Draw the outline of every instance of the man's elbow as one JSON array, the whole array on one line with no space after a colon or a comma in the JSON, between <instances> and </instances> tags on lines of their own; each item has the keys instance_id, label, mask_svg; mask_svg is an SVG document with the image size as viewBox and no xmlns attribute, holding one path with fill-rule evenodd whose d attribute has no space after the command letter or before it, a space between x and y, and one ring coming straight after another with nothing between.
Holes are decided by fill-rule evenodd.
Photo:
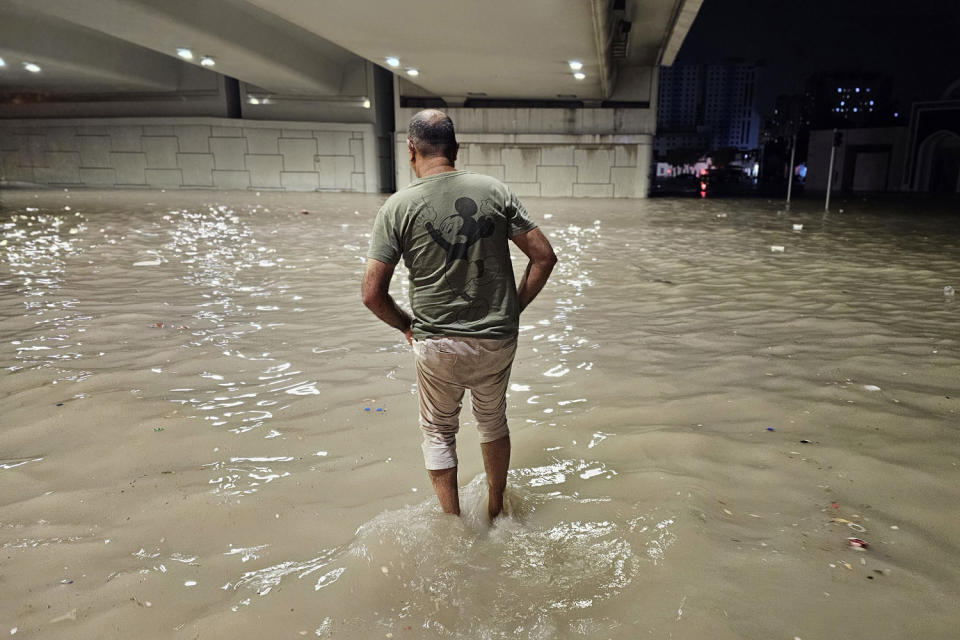
<instances>
[{"instance_id":1,"label":"man's elbow","mask_svg":"<svg viewBox=\"0 0 960 640\"><path fill-rule=\"evenodd\" d=\"M380 297L375 288L365 286L361 288L361 300L365 307L373 312L378 305L378 301Z\"/></svg>"},{"instance_id":2,"label":"man's elbow","mask_svg":"<svg viewBox=\"0 0 960 640\"><path fill-rule=\"evenodd\" d=\"M548 269L552 269L558 261L558 257L552 249L551 250L541 255L537 261L541 266Z\"/></svg>"}]
</instances>

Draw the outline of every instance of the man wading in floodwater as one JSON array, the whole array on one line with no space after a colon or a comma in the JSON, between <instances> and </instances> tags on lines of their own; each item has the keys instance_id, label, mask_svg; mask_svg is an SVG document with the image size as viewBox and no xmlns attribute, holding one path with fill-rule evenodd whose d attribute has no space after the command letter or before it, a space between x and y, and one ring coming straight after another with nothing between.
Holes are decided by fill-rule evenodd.
<instances>
[{"instance_id":1,"label":"man wading in floodwater","mask_svg":"<svg viewBox=\"0 0 960 640\"><path fill-rule=\"evenodd\" d=\"M471 391L473 413L477 421L489 493L488 510L491 520L501 512L510 454L505 395L517 344L519 315L543 288L557 259L550 244L508 187L492 177L454 169L458 148L452 120L439 110L424 110L410 120L407 143L410 164L418 180L391 196L379 211L374 226L362 288L363 303L381 320L402 332L413 347L416 363L424 461L443 512L459 514L456 443L461 403L466 388ZM402 256L409 273L412 319L387 292L394 269ZM520 286L516 287L508 241L508 237L530 258Z\"/></svg>"}]
</instances>

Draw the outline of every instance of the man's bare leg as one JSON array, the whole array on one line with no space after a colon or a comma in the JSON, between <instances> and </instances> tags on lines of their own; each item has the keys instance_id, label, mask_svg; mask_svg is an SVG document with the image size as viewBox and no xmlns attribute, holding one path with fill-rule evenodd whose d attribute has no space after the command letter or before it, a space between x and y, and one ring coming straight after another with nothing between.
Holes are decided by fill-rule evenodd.
<instances>
[{"instance_id":1,"label":"man's bare leg","mask_svg":"<svg viewBox=\"0 0 960 640\"><path fill-rule=\"evenodd\" d=\"M460 511L457 480L457 467L447 468L449 469L435 470L428 470L433 487L443 511L450 514L459 515Z\"/></svg>"},{"instance_id":2,"label":"man's bare leg","mask_svg":"<svg viewBox=\"0 0 960 640\"><path fill-rule=\"evenodd\" d=\"M491 520L501 513L503 506L503 494L505 490L511 450L509 434L497 440L481 444L482 453L488 486L488 512Z\"/></svg>"}]
</instances>

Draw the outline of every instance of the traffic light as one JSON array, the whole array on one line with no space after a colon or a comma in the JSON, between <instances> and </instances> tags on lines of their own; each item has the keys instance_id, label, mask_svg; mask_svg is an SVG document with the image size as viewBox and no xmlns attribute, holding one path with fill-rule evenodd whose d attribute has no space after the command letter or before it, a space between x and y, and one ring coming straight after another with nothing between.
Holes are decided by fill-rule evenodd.
<instances>
[{"instance_id":1,"label":"traffic light","mask_svg":"<svg viewBox=\"0 0 960 640\"><path fill-rule=\"evenodd\" d=\"M839 147L843 145L843 132L839 131L835 131L834 136L833 147Z\"/></svg>"}]
</instances>

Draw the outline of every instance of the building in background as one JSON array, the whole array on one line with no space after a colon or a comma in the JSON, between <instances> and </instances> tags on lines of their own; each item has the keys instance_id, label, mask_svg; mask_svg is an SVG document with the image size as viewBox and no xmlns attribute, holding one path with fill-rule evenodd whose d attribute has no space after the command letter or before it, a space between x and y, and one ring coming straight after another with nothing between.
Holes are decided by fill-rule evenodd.
<instances>
[{"instance_id":1,"label":"building in background","mask_svg":"<svg viewBox=\"0 0 960 640\"><path fill-rule=\"evenodd\" d=\"M806 109L813 128L841 128L887 126L904 123L892 97L892 81L889 76L861 71L831 71L812 75L807 79L804 97Z\"/></svg>"},{"instance_id":2,"label":"building in background","mask_svg":"<svg viewBox=\"0 0 960 640\"><path fill-rule=\"evenodd\" d=\"M657 110L657 134L653 145L659 159L665 160L672 149L697 149L705 153L721 149L751 150L758 147L760 119L755 102L758 65L733 61L725 64L707 65L680 65L660 68Z\"/></svg>"},{"instance_id":3,"label":"building in background","mask_svg":"<svg viewBox=\"0 0 960 640\"><path fill-rule=\"evenodd\" d=\"M956 79L943 93L940 100L914 103L911 108L910 121L906 134L907 161L901 172L901 184L903 190L948 194L960 194L960 79Z\"/></svg>"},{"instance_id":4,"label":"building in background","mask_svg":"<svg viewBox=\"0 0 960 640\"><path fill-rule=\"evenodd\" d=\"M841 128L833 164L834 172L831 191L850 193L890 191L910 191L943 194L960 194L960 79L944 90L941 100L913 103L908 124L880 127ZM810 130L808 189L826 191L830 152L835 139L833 129Z\"/></svg>"},{"instance_id":5,"label":"building in background","mask_svg":"<svg viewBox=\"0 0 960 640\"><path fill-rule=\"evenodd\" d=\"M889 76L858 70L832 70L811 75L805 82L803 94L777 96L772 115L765 119L761 135L762 157L761 181L774 190L777 184L784 189L789 172L791 145L796 142L793 171L796 179L798 167L803 166L805 171L809 153L816 156L815 163L820 162L824 144L828 152L833 128L846 132L869 129L873 132L859 131L846 135L855 156L863 153L858 174L849 164L850 173L842 175L838 188L850 191L883 191L900 189L899 180L885 174L889 168L886 163L901 162L899 144L894 142L898 135L885 129L906 127L906 118L900 113L893 97L892 82ZM818 165L813 172L813 180L808 186L815 190L826 189L826 181Z\"/></svg>"}]
</instances>

